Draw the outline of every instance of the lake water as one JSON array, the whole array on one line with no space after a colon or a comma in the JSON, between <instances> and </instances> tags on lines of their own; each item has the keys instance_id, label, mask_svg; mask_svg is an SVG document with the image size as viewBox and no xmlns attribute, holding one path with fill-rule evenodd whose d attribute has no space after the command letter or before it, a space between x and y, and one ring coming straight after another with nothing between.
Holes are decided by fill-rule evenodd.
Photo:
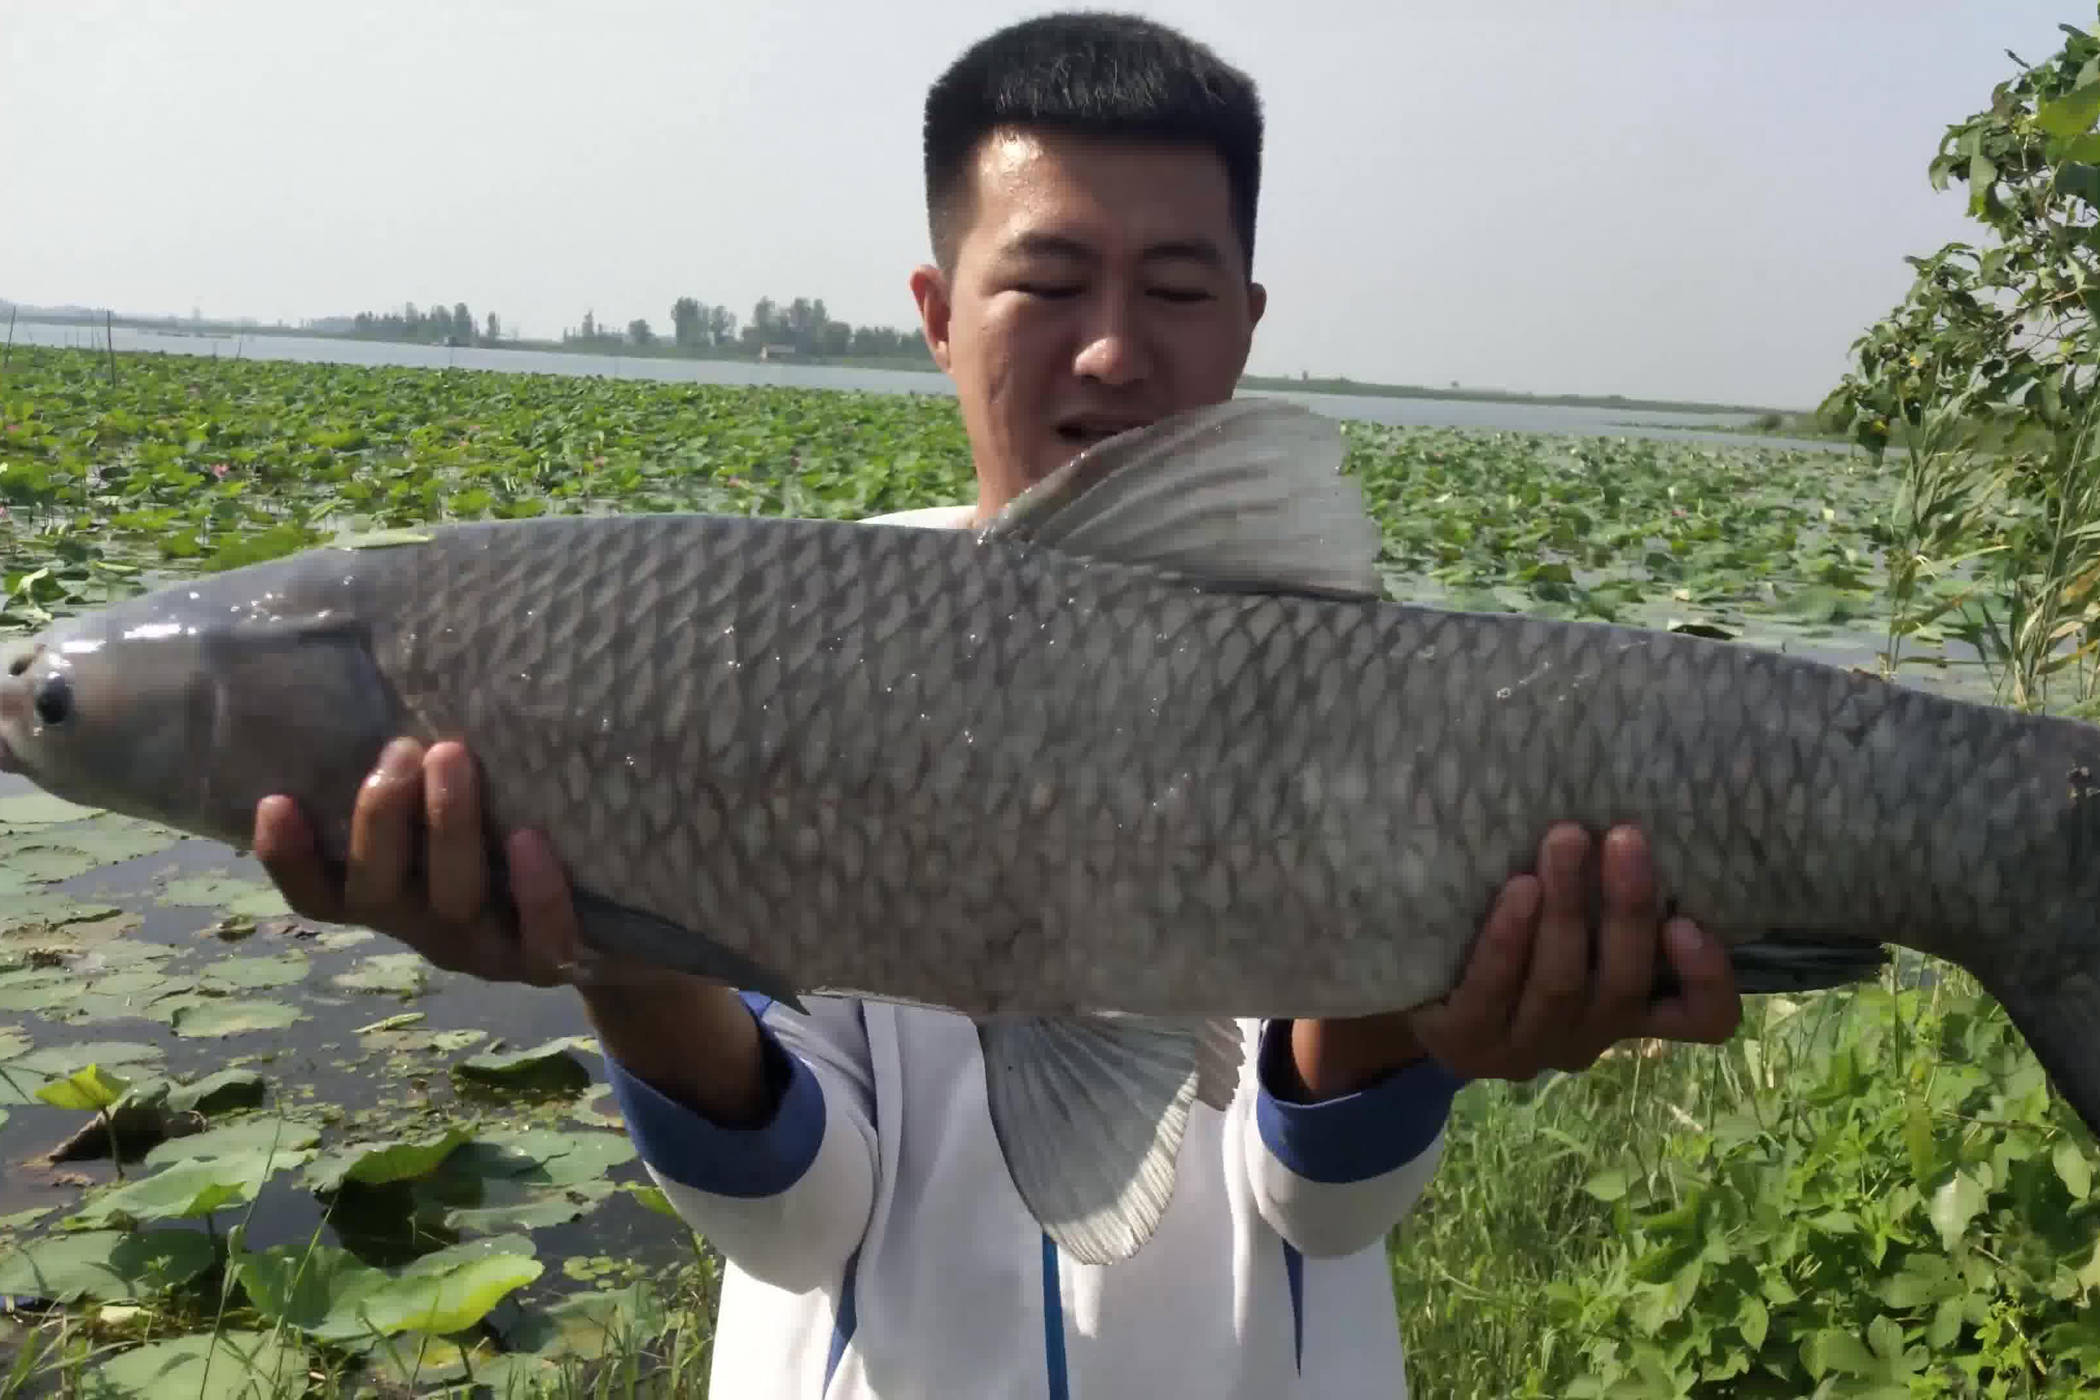
<instances>
[{"instance_id":1,"label":"lake water","mask_svg":"<svg viewBox=\"0 0 2100 1400\"><path fill-rule=\"evenodd\" d=\"M427 368L448 368L709 383L953 396L951 381L937 372L854 367L579 354L551 351L476 347L460 348L294 335L172 332L117 326L110 335L117 351ZM1655 437L1736 445L1752 444L1845 451L1849 445L1712 431L1751 423L1755 415L1586 407L1447 399L1398 398L1262 390L1332 417L1405 427L1449 427L1488 431ZM39 345L93 349L104 346L104 330L89 325L24 321L15 326L16 340Z\"/></svg>"}]
</instances>

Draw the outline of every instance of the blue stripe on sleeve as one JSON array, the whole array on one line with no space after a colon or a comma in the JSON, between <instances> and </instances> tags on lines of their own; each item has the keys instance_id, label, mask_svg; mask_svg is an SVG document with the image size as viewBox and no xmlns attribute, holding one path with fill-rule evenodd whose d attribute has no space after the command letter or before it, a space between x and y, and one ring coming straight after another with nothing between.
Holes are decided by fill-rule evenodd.
<instances>
[{"instance_id":1,"label":"blue stripe on sleeve","mask_svg":"<svg viewBox=\"0 0 2100 1400\"><path fill-rule=\"evenodd\" d=\"M1303 1254L1286 1239L1282 1244L1287 1283L1291 1301L1292 1311L1294 1350L1294 1363L1302 1376L1304 1324L1303 1295Z\"/></svg>"},{"instance_id":2,"label":"blue stripe on sleeve","mask_svg":"<svg viewBox=\"0 0 2100 1400\"><path fill-rule=\"evenodd\" d=\"M822 1140L826 1116L821 1086L803 1059L788 1052L761 1019L758 1028L773 1082L786 1081L781 1097L768 1121L749 1128L723 1128L641 1080L608 1053L605 1057L607 1076L630 1133L643 1159L673 1181L705 1193L755 1199L784 1192L798 1182L814 1160ZM763 1016L764 1005L753 1006L754 1017Z\"/></svg>"},{"instance_id":3,"label":"blue stripe on sleeve","mask_svg":"<svg viewBox=\"0 0 2100 1400\"><path fill-rule=\"evenodd\" d=\"M1045 1232L1041 1240L1042 1263L1045 1360L1049 1400L1068 1400L1066 1350L1057 1246Z\"/></svg>"},{"instance_id":4,"label":"blue stripe on sleeve","mask_svg":"<svg viewBox=\"0 0 2100 1400\"><path fill-rule=\"evenodd\" d=\"M857 1247L845 1264L842 1287L824 1373L824 1387L828 1390L833 1376L857 1328L857 1308L856 1295L857 1273L860 1251Z\"/></svg>"},{"instance_id":5,"label":"blue stripe on sleeve","mask_svg":"<svg viewBox=\"0 0 2100 1400\"><path fill-rule=\"evenodd\" d=\"M1452 1100L1466 1082L1429 1057L1400 1069L1357 1092L1304 1105L1277 1098L1272 1087L1279 1079L1278 1057L1289 1053L1288 1021L1273 1021L1263 1027L1257 1062L1259 1090L1256 1101L1256 1122L1264 1144L1280 1163L1298 1175L1323 1184L1347 1184L1380 1176L1410 1162L1432 1143L1446 1122Z\"/></svg>"}]
</instances>

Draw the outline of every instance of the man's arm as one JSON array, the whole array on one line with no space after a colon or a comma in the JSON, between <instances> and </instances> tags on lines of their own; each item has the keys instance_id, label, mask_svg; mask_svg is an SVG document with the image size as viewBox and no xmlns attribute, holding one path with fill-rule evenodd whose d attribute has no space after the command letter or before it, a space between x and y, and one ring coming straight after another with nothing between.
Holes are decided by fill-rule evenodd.
<instances>
[{"instance_id":1,"label":"man's arm","mask_svg":"<svg viewBox=\"0 0 2100 1400\"><path fill-rule=\"evenodd\" d=\"M1630 827L1607 834L1595 882L1588 877L1588 833L1565 824L1548 832L1539 850L1538 873L1510 880L1491 910L1461 984L1427 1007L1354 1019L1273 1023L1264 1032L1248 1165L1262 1210L1274 1228L1308 1254L1350 1252L1374 1242L1411 1209L1434 1169L1450 1101L1468 1079L1529 1079L1550 1067L1579 1073L1619 1041L1643 1036L1718 1044L1740 1024L1740 1005L1725 949L1686 919L1660 923L1645 843ZM1683 988L1674 998L1651 1002L1658 942ZM1587 896L1597 883L1603 888L1603 913L1593 958Z\"/></svg>"},{"instance_id":2,"label":"man's arm","mask_svg":"<svg viewBox=\"0 0 2100 1400\"><path fill-rule=\"evenodd\" d=\"M678 1021L697 1009L674 992L631 994L654 1004L630 1003L627 994L595 994L587 1004L608 1049L608 1078L646 1168L681 1217L747 1273L774 1286L798 1293L836 1282L865 1234L873 1207L877 1153L872 1112L872 1075L857 1007L836 998L810 998L805 1013L725 993L757 1046L759 1093L734 1119L723 1120L631 1065L614 1046L659 1034L680 1045ZM684 1069L691 1064L683 1051L663 1057ZM712 1089L708 1075L683 1076Z\"/></svg>"},{"instance_id":3,"label":"man's arm","mask_svg":"<svg viewBox=\"0 0 2100 1400\"><path fill-rule=\"evenodd\" d=\"M837 1275L864 1232L873 1192L873 1134L866 1099L865 1042L858 1025L816 1021L775 1032L732 989L703 979L652 971L647 981L579 986L586 1012L606 1051L608 1073L645 1164L687 1221L750 1273L788 1287L814 1287ZM305 821L289 798L269 797L258 806L254 843L257 856L293 908L310 919L366 925L408 944L438 966L492 981L548 986L572 984L580 940L566 881L546 840L534 832L515 833L505 848L519 925L510 928L491 910L474 764L461 745L398 741L386 749L355 803L345 879L339 889L320 865ZM427 829L421 887L408 876L419 807Z\"/></svg>"}]
</instances>

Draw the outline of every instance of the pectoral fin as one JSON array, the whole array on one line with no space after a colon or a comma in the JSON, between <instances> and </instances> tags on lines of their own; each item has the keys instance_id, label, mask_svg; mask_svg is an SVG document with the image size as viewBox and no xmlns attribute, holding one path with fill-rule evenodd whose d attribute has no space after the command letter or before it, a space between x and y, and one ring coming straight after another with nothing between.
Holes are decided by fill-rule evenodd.
<instances>
[{"instance_id":1,"label":"pectoral fin","mask_svg":"<svg viewBox=\"0 0 2100 1400\"><path fill-rule=\"evenodd\" d=\"M1773 932L1758 939L1730 944L1728 950L1738 993L1745 995L1802 993L1873 980L1888 962L1888 952L1882 944L1834 936L1820 942L1812 936ZM1665 964L1657 965L1653 997L1660 999L1681 994L1682 988L1673 970Z\"/></svg>"},{"instance_id":2,"label":"pectoral fin","mask_svg":"<svg viewBox=\"0 0 2100 1400\"><path fill-rule=\"evenodd\" d=\"M724 982L733 988L761 993L800 1013L805 1010L794 986L778 972L699 933L586 891L576 890L572 897L582 939L587 945L605 953Z\"/></svg>"},{"instance_id":3,"label":"pectoral fin","mask_svg":"<svg viewBox=\"0 0 2100 1400\"><path fill-rule=\"evenodd\" d=\"M1014 1186L1049 1238L1080 1262L1106 1264L1130 1257L1149 1239L1164 1214L1174 1189L1177 1159L1191 1104L1199 1100L1221 1110L1232 1101L1242 1057L1239 1032L1232 1021L1181 1022L1119 1016L982 1022L978 1028L992 1122Z\"/></svg>"}]
</instances>

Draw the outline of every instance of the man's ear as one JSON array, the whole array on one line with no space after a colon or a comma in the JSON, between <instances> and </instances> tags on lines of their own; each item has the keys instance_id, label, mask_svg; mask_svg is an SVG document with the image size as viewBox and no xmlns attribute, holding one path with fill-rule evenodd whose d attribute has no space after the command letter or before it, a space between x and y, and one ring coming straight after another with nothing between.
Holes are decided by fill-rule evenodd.
<instances>
[{"instance_id":1,"label":"man's ear","mask_svg":"<svg viewBox=\"0 0 2100 1400\"><path fill-rule=\"evenodd\" d=\"M1266 287L1258 282L1250 282L1248 291L1249 321L1250 328L1258 326L1266 307Z\"/></svg>"},{"instance_id":2,"label":"man's ear","mask_svg":"<svg viewBox=\"0 0 2100 1400\"><path fill-rule=\"evenodd\" d=\"M949 334L952 303L945 274L935 265L927 264L916 268L910 277L910 287L921 317L923 337L936 363L945 374L951 367Z\"/></svg>"}]
</instances>

